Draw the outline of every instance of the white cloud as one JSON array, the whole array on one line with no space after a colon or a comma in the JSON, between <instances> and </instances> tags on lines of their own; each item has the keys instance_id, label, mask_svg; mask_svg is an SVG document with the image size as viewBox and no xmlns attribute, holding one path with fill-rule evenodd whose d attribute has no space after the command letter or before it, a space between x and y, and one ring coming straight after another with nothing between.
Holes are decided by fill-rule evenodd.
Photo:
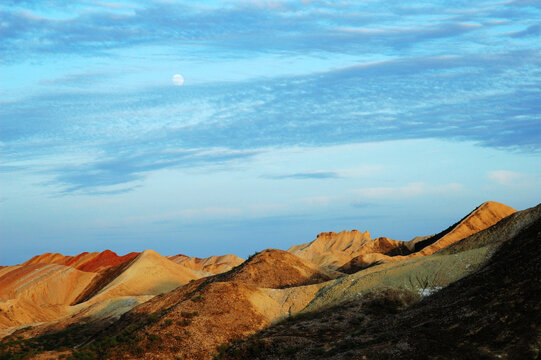
<instances>
[{"instance_id":1,"label":"white cloud","mask_svg":"<svg viewBox=\"0 0 541 360\"><path fill-rule=\"evenodd\" d=\"M526 178L524 174L518 172L503 170L496 170L488 172L488 178L493 182L498 184L507 186L512 185L521 179Z\"/></svg>"},{"instance_id":2,"label":"white cloud","mask_svg":"<svg viewBox=\"0 0 541 360\"><path fill-rule=\"evenodd\" d=\"M398 187L373 187L354 190L354 192L363 198L376 199L391 199L415 197L427 195L443 195L460 192L464 186L458 183L452 183L440 185L433 185L421 182L414 182L416 183L411 183Z\"/></svg>"}]
</instances>

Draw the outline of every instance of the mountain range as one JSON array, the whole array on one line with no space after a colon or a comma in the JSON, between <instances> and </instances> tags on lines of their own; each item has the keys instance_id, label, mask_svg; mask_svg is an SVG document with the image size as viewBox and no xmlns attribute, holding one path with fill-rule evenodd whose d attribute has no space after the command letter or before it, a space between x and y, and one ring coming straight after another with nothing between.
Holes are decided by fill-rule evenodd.
<instances>
[{"instance_id":1,"label":"mountain range","mask_svg":"<svg viewBox=\"0 0 541 360\"><path fill-rule=\"evenodd\" d=\"M536 358L541 356L541 268L541 205L521 211L489 200L438 234L417 237L407 242L381 237L372 239L368 231L325 232L318 235L313 241L293 246L289 250L266 249L244 260L234 255L220 255L202 259L180 254L165 257L150 249L120 256L109 250L71 256L49 253L38 255L19 265L0 268L0 359L42 359L61 358L84 359L267 359L458 358Z\"/></svg>"}]
</instances>

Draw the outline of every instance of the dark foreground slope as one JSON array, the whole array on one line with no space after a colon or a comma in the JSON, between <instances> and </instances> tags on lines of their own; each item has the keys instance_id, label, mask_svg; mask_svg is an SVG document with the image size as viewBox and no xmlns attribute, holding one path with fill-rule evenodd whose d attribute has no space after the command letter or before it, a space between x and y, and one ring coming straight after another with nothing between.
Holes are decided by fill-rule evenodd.
<instances>
[{"instance_id":1,"label":"dark foreground slope","mask_svg":"<svg viewBox=\"0 0 541 360\"><path fill-rule=\"evenodd\" d=\"M285 358L308 359L321 358L344 359L425 359L429 358L450 359L537 359L541 357L541 220L538 219L500 247L495 254L483 268L409 307L414 295L405 291L389 290L373 294L360 301L346 303L320 312L309 313L275 325L260 332L250 340L221 349L220 358L235 359L280 359Z\"/></svg>"}]
</instances>

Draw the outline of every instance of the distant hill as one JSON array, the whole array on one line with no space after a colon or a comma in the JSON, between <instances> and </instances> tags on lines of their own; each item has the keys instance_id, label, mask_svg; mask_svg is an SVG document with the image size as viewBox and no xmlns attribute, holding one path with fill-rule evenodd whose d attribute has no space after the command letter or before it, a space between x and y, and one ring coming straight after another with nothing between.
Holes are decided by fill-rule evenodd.
<instances>
[{"instance_id":1,"label":"distant hill","mask_svg":"<svg viewBox=\"0 0 541 360\"><path fill-rule=\"evenodd\" d=\"M361 254L352 258L337 270L352 273L368 267L386 262L401 260L408 258L424 256L430 255L473 234L490 227L510 215L517 211L513 208L497 202L491 201L482 204L458 222L440 233L435 235L424 238L419 237L402 244L393 243L396 247L386 252L378 252Z\"/></svg>"},{"instance_id":2,"label":"distant hill","mask_svg":"<svg viewBox=\"0 0 541 360\"><path fill-rule=\"evenodd\" d=\"M67 256L57 253L47 253L35 256L21 265L42 264L56 264L69 266L82 271L91 272L96 272L100 273L105 271L109 268L132 259L140 254L136 252L129 253L123 256L119 256L115 253L109 250L106 250L102 252L84 252L75 256Z\"/></svg>"},{"instance_id":3,"label":"distant hill","mask_svg":"<svg viewBox=\"0 0 541 360\"><path fill-rule=\"evenodd\" d=\"M390 239L383 237L372 240L368 231L362 232L354 230L352 231L343 231L338 233L332 232L320 233L315 240L311 242L291 247L288 252L319 265L328 267L332 269L336 269L342 266L353 258L359 255L377 253L384 254L393 250L403 244L399 241Z\"/></svg>"},{"instance_id":4,"label":"distant hill","mask_svg":"<svg viewBox=\"0 0 541 360\"><path fill-rule=\"evenodd\" d=\"M232 254L217 256L213 256L205 258L190 257L186 255L178 254L179 255L169 256L167 258L183 266L193 270L202 271L212 274L219 274L228 271L244 262L244 259Z\"/></svg>"}]
</instances>

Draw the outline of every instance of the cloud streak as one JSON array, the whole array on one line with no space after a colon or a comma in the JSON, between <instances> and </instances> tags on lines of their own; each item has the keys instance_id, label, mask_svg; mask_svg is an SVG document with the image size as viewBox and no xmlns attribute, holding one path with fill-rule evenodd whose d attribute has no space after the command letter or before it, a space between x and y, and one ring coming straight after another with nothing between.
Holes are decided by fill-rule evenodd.
<instances>
[{"instance_id":1,"label":"cloud streak","mask_svg":"<svg viewBox=\"0 0 541 360\"><path fill-rule=\"evenodd\" d=\"M460 11L467 9L457 4L455 8L441 8L436 5L420 8L404 6L389 2L375 3L343 2L339 4L318 1L302 4L295 2L282 2L280 7L269 7L243 2L234 3L227 6L195 6L189 3L147 2L138 2L127 7L88 2L70 6L67 15L60 18L49 15L50 9L65 10L59 3L28 1L20 3L7 3L0 10L0 55L4 62L14 61L20 57L31 54L71 53L93 55L116 49L171 41L196 44L200 46L250 52L293 52L320 51L346 53L371 52L378 48L399 50L423 43L466 37L470 32L479 32L478 37L488 41L487 28L499 25L485 21L492 18L495 6L527 18L536 14L529 5L523 4L497 4L487 0L477 3L478 11L469 13L467 18ZM205 52L197 49L184 46L184 54L203 56ZM415 25L403 20L406 15L417 20ZM527 30L525 34L537 34L535 27ZM430 17L438 20L434 23Z\"/></svg>"},{"instance_id":2,"label":"cloud streak","mask_svg":"<svg viewBox=\"0 0 541 360\"><path fill-rule=\"evenodd\" d=\"M168 168L182 168L209 165L213 166L256 155L255 151L231 151L224 149L215 149L211 151L205 150L165 151L132 155L128 154L105 160L98 160L75 166L67 166L50 170L55 177L55 183L61 183L64 188L63 193L67 194L75 192L81 192L92 195L108 195L124 193L133 190L136 186L120 189L112 189L108 187L129 183L143 179L146 174L152 171ZM97 188L106 190L93 190Z\"/></svg>"},{"instance_id":3,"label":"cloud streak","mask_svg":"<svg viewBox=\"0 0 541 360\"><path fill-rule=\"evenodd\" d=\"M358 65L316 74L228 83L175 88L158 87L123 93L56 93L5 103L0 110L1 138L6 165L15 165L17 159L31 159L37 154L44 155L67 151L75 146L79 151L106 155L88 164L56 168L57 180L74 190L97 186L109 186L141 179L149 171L178 166L198 166L202 163L221 162L224 158L209 156L203 161L191 151L219 148L242 155L262 148L296 146L300 144L313 146L404 139L441 138L474 141L486 146L538 152L541 145L538 135L541 131L541 73L534 70L541 65L539 51L531 50L488 55L443 56L393 60ZM305 179L337 178L339 173L324 171L312 173L302 172L278 175L274 178Z\"/></svg>"}]
</instances>

